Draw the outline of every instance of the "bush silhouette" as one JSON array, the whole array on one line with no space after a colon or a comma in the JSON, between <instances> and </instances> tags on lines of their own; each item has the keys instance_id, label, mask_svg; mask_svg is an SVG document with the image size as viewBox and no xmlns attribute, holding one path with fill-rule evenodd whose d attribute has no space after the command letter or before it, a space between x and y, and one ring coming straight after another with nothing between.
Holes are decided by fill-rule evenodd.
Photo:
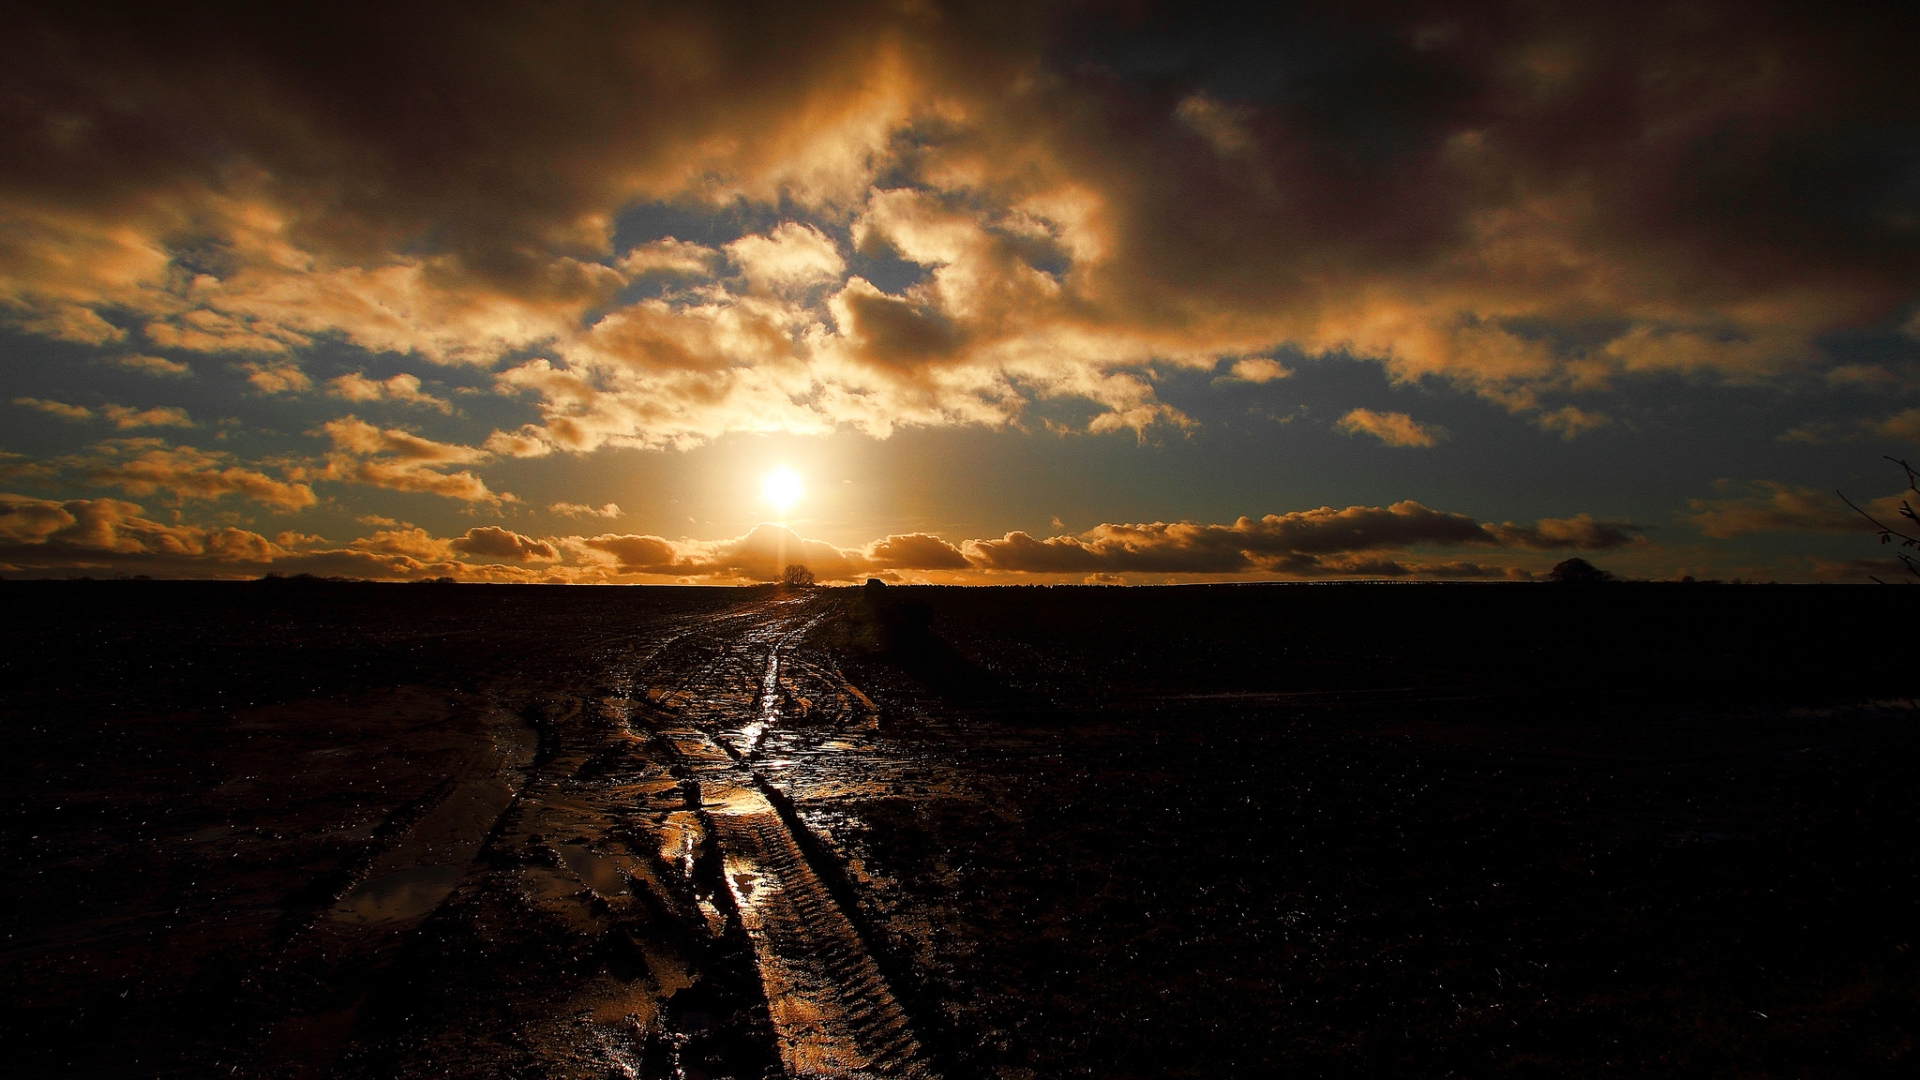
<instances>
[{"instance_id":1,"label":"bush silhouette","mask_svg":"<svg viewBox=\"0 0 1920 1080\"><path fill-rule=\"evenodd\" d=\"M781 577L781 584L786 587L807 587L815 584L815 577L811 570L802 564L789 564L783 569Z\"/></svg>"},{"instance_id":2,"label":"bush silhouette","mask_svg":"<svg viewBox=\"0 0 1920 1080\"><path fill-rule=\"evenodd\" d=\"M1614 574L1596 567L1585 560L1577 557L1564 560L1553 567L1549 574L1549 580L1556 583L1569 584L1596 584L1613 582L1618 580Z\"/></svg>"}]
</instances>

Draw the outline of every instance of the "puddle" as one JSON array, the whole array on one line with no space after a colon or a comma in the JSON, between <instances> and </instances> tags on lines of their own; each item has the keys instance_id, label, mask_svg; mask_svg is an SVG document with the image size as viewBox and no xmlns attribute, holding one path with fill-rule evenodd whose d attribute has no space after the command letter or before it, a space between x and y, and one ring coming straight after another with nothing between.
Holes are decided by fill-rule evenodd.
<instances>
[{"instance_id":1,"label":"puddle","mask_svg":"<svg viewBox=\"0 0 1920 1080\"><path fill-rule=\"evenodd\" d=\"M599 855L584 847L573 845L557 845L557 849L566 865L603 899L616 900L626 897L628 880L626 862L620 858Z\"/></svg>"},{"instance_id":2,"label":"puddle","mask_svg":"<svg viewBox=\"0 0 1920 1080\"><path fill-rule=\"evenodd\" d=\"M340 922L365 924L422 918L439 905L458 884L464 870L463 866L419 866L390 874L365 882L351 890L330 912L331 917Z\"/></svg>"}]
</instances>

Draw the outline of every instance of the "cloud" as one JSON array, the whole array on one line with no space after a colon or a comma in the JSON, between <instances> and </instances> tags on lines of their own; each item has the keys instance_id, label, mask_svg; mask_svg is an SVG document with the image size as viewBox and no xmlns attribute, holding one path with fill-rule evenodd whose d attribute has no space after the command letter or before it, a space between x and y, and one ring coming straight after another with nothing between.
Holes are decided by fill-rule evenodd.
<instances>
[{"instance_id":1,"label":"cloud","mask_svg":"<svg viewBox=\"0 0 1920 1080\"><path fill-rule=\"evenodd\" d=\"M659 536L623 534L562 538L557 542L587 563L604 565L618 573L764 581L777 580L785 566L797 563L807 565L820 581L850 580L862 575L870 565L865 553L802 537L781 525L762 524L743 536L723 541L670 541Z\"/></svg>"},{"instance_id":2,"label":"cloud","mask_svg":"<svg viewBox=\"0 0 1920 1080\"><path fill-rule=\"evenodd\" d=\"M348 546L355 550L381 554L398 555L429 562L444 562L453 559L452 539L434 537L421 527L378 530L370 536L354 540Z\"/></svg>"},{"instance_id":3,"label":"cloud","mask_svg":"<svg viewBox=\"0 0 1920 1080\"><path fill-rule=\"evenodd\" d=\"M568 545L591 560L598 556L620 573L663 574L670 575L692 573L696 568L690 563L682 561L678 546L658 536L627 534L605 534L575 541Z\"/></svg>"},{"instance_id":4,"label":"cloud","mask_svg":"<svg viewBox=\"0 0 1920 1080\"><path fill-rule=\"evenodd\" d=\"M1366 434L1377 438L1390 447L1431 447L1448 437L1445 429L1435 425L1423 424L1413 420L1408 414L1397 412L1380 413L1366 408L1356 408L1341 417L1335 424L1336 429L1349 434Z\"/></svg>"},{"instance_id":5,"label":"cloud","mask_svg":"<svg viewBox=\"0 0 1920 1080\"><path fill-rule=\"evenodd\" d=\"M1519 526L1510 522L1486 528L1498 541L1507 546L1540 550L1605 550L1640 542L1645 531L1644 527L1628 523L1595 521L1588 513L1565 519L1542 518L1532 526Z\"/></svg>"},{"instance_id":6,"label":"cloud","mask_svg":"<svg viewBox=\"0 0 1920 1080\"><path fill-rule=\"evenodd\" d=\"M1828 420L1815 420L1791 429L1779 437L1779 441L1819 445L1838 440L1883 439L1912 446L1920 444L1920 406L1877 418L1864 418L1843 422Z\"/></svg>"},{"instance_id":7,"label":"cloud","mask_svg":"<svg viewBox=\"0 0 1920 1080\"><path fill-rule=\"evenodd\" d=\"M263 394L309 390L296 358L322 341L414 356L429 364L518 365L538 353L560 378L501 383L537 398L542 415L511 451L687 446L736 432L1023 424L1034 402L1075 397L1095 405L1087 431L1138 432L1187 420L1157 397L1154 374L1289 349L1303 358L1360 357L1402 382L1437 380L1473 392L1569 439L1606 421L1568 398L1663 376L1745 384L1819 373L1832 332L1908 320L1920 273L1911 257L1911 154L1920 93L1901 45L1915 36L1911 11L1706 1L1685 16L1545 4L1499 19L1459 16L1435 36L1428 8L1390 3L1359 18L1288 8L1254 21L1167 5L598 5L555 11L505 5L467 13L454 34L430 11L351 3L297 16L269 6L219 17L168 8L102 21L71 5L41 5L11 25L0 314L26 332L104 347L126 341L239 357ZM913 266L896 280L861 261L891 256ZM658 235L737 235L717 248ZM1247 63L1242 57L1304 56L1313 63Z\"/></svg>"},{"instance_id":8,"label":"cloud","mask_svg":"<svg viewBox=\"0 0 1920 1080\"><path fill-rule=\"evenodd\" d=\"M144 427L192 427L197 426L183 409L165 406L139 409L123 405L109 403L100 407L99 414L122 430ZM93 419L97 413L88 408L50 400L27 397L13 398L13 404L35 409L68 421L81 421Z\"/></svg>"},{"instance_id":9,"label":"cloud","mask_svg":"<svg viewBox=\"0 0 1920 1080\"><path fill-rule=\"evenodd\" d=\"M561 557L552 543L542 540L536 540L509 530L493 526L471 528L464 536L451 540L450 549L466 554L508 559L521 562L554 561Z\"/></svg>"},{"instance_id":10,"label":"cloud","mask_svg":"<svg viewBox=\"0 0 1920 1080\"><path fill-rule=\"evenodd\" d=\"M202 561L266 563L286 551L258 534L229 527L207 529L188 525L165 525L142 517L139 505L114 499L52 501L0 493L0 559L40 564L49 559L85 559L101 556L155 555Z\"/></svg>"},{"instance_id":11,"label":"cloud","mask_svg":"<svg viewBox=\"0 0 1920 1080\"><path fill-rule=\"evenodd\" d=\"M486 452L474 448L433 441L396 428L381 429L350 416L326 422L321 428L340 450L359 455L385 455L413 464L470 463L486 459Z\"/></svg>"},{"instance_id":12,"label":"cloud","mask_svg":"<svg viewBox=\"0 0 1920 1080\"><path fill-rule=\"evenodd\" d=\"M636 278L650 274L695 276L708 274L721 255L713 248L668 237L662 240L635 245L616 260L615 265L621 272Z\"/></svg>"},{"instance_id":13,"label":"cloud","mask_svg":"<svg viewBox=\"0 0 1920 1080\"><path fill-rule=\"evenodd\" d=\"M482 462L490 456L485 450L431 440L397 428L382 429L351 416L325 422L320 430L333 442L336 451L327 456L325 467L305 474L313 479L357 483L399 491L429 493L473 503L497 504L517 500L509 493L493 493L480 478L465 470L450 473L439 470L447 466Z\"/></svg>"},{"instance_id":14,"label":"cloud","mask_svg":"<svg viewBox=\"0 0 1920 1080\"><path fill-rule=\"evenodd\" d=\"M1419 554L1417 548L1475 546L1493 550L1597 549L1635 542L1637 528L1590 518L1545 519L1531 526L1489 525L1407 501L1388 507L1323 508L1222 524L1104 524L1079 535L1038 538L1017 531L1000 538L953 543L929 533L892 534L856 548L843 548L769 523L724 540L671 539L643 533L533 537L500 526L478 526L451 538L376 518L387 527L337 547L318 536L283 533L270 542L240 531L134 522L80 541L76 506L9 495L0 540L17 545L41 545L36 566L74 565L79 552L119 548L156 557L175 551L188 561L178 565L150 564L168 574L195 573L195 558L270 561L274 570L405 578L453 576L468 580L587 582L673 579L710 582L771 581L789 564L804 564L823 582L854 582L870 575L898 581L918 573L954 581L995 581L1013 575L1120 581L1127 575L1151 575L1152 580L1247 577L1306 579L1333 578L1526 579L1533 573L1524 566ZM112 500L95 500L94 517L130 522L139 508Z\"/></svg>"},{"instance_id":15,"label":"cloud","mask_svg":"<svg viewBox=\"0 0 1920 1080\"><path fill-rule=\"evenodd\" d=\"M1258 384L1264 383L1288 377L1293 374L1292 370L1272 359L1261 357L1251 357L1236 361L1230 368L1230 377L1235 380Z\"/></svg>"},{"instance_id":16,"label":"cloud","mask_svg":"<svg viewBox=\"0 0 1920 1080\"><path fill-rule=\"evenodd\" d=\"M184 363L146 354L125 354L113 358L112 362L121 367L151 375L166 377L185 377L193 375L191 367Z\"/></svg>"},{"instance_id":17,"label":"cloud","mask_svg":"<svg viewBox=\"0 0 1920 1080\"><path fill-rule=\"evenodd\" d=\"M1688 517L1706 537L1721 539L1772 531L1862 532L1870 526L1842 503L1836 494L1798 486L1769 481L1757 481L1748 485L1748 494L1734 499L1690 500L1692 511ZM1887 521L1896 521L1900 499L1895 495L1868 503L1865 509Z\"/></svg>"},{"instance_id":18,"label":"cloud","mask_svg":"<svg viewBox=\"0 0 1920 1080\"><path fill-rule=\"evenodd\" d=\"M747 236L726 245L726 253L744 272L751 287L776 291L813 285L838 280L845 268L845 262L834 243L817 228L786 221L769 234Z\"/></svg>"},{"instance_id":19,"label":"cloud","mask_svg":"<svg viewBox=\"0 0 1920 1080\"><path fill-rule=\"evenodd\" d=\"M1585 515L1570 519L1545 519L1531 527L1482 525L1466 515L1434 510L1410 500L1385 507L1323 508L1255 518L1243 517L1231 524L1158 523L1134 525L1103 524L1080 535L1039 539L1014 531L999 539L969 541L962 547L972 563L984 569L1033 573L1134 572L1204 574L1274 573L1295 576L1393 576L1422 572L1431 564L1365 556L1361 553L1417 547L1473 545L1546 549L1614 547L1631 541L1638 528L1622 523L1597 522Z\"/></svg>"},{"instance_id":20,"label":"cloud","mask_svg":"<svg viewBox=\"0 0 1920 1080\"><path fill-rule=\"evenodd\" d=\"M593 516L613 519L622 516L622 511L617 504L609 502L597 508L582 504L557 502L547 508L552 512L567 516Z\"/></svg>"},{"instance_id":21,"label":"cloud","mask_svg":"<svg viewBox=\"0 0 1920 1080\"><path fill-rule=\"evenodd\" d=\"M204 451L188 446L169 446L153 438L111 440L98 445L91 453L61 460L60 466L80 470L91 483L117 487L133 495L166 494L177 500L217 500L232 495L279 510L291 511L315 504L317 499L309 484L274 478L258 470L231 463L231 454Z\"/></svg>"},{"instance_id":22,"label":"cloud","mask_svg":"<svg viewBox=\"0 0 1920 1080\"><path fill-rule=\"evenodd\" d=\"M118 428L123 430L143 427L162 427L169 426L190 428L196 426L184 410L174 407L156 407L140 410L121 405L109 404L102 407L102 414Z\"/></svg>"},{"instance_id":23,"label":"cloud","mask_svg":"<svg viewBox=\"0 0 1920 1080\"><path fill-rule=\"evenodd\" d=\"M1232 155L1251 149L1254 143L1253 137L1240 118L1230 109L1206 93L1202 92L1193 94L1181 100L1175 109L1175 116L1209 143L1221 155Z\"/></svg>"},{"instance_id":24,"label":"cloud","mask_svg":"<svg viewBox=\"0 0 1920 1080\"><path fill-rule=\"evenodd\" d=\"M31 408L70 421L81 421L91 419L95 413L87 408L51 400L28 397L17 397L12 400L15 405Z\"/></svg>"},{"instance_id":25,"label":"cloud","mask_svg":"<svg viewBox=\"0 0 1920 1080\"><path fill-rule=\"evenodd\" d=\"M273 362L269 363L247 362L241 366L247 373L248 381L259 391L266 394L299 393L311 389L311 379L292 362Z\"/></svg>"},{"instance_id":26,"label":"cloud","mask_svg":"<svg viewBox=\"0 0 1920 1080\"><path fill-rule=\"evenodd\" d=\"M1564 439L1570 441L1581 435L1612 423L1611 418L1601 414L1585 411L1571 404L1557 410L1540 414L1534 421L1544 430L1558 434Z\"/></svg>"},{"instance_id":27,"label":"cloud","mask_svg":"<svg viewBox=\"0 0 1920 1080\"><path fill-rule=\"evenodd\" d=\"M397 374L385 380L377 381L366 378L363 373L357 372L330 379L327 384L329 395L353 402L391 401L433 409L446 414L453 412L451 402L421 391L421 380L416 376L404 373Z\"/></svg>"},{"instance_id":28,"label":"cloud","mask_svg":"<svg viewBox=\"0 0 1920 1080\"><path fill-rule=\"evenodd\" d=\"M1871 434L1911 445L1920 445L1920 407L1907 409L1879 420L1864 425Z\"/></svg>"},{"instance_id":29,"label":"cloud","mask_svg":"<svg viewBox=\"0 0 1920 1080\"><path fill-rule=\"evenodd\" d=\"M868 545L864 553L867 565L871 569L965 570L972 565L960 549L937 536L925 533L889 535Z\"/></svg>"}]
</instances>

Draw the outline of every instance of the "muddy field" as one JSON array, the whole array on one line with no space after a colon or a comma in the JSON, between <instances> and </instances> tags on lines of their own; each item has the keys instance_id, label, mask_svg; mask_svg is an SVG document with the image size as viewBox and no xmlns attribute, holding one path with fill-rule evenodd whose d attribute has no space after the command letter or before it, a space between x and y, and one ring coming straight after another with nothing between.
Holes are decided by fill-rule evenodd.
<instances>
[{"instance_id":1,"label":"muddy field","mask_svg":"<svg viewBox=\"0 0 1920 1080\"><path fill-rule=\"evenodd\" d=\"M339 1077L1190 1076L1907 1076L1920 999L1913 942L1920 915L1920 715L1891 590L1747 586L1232 586L1152 589L599 589L277 582L0 582L0 874L0 1050L14 1075Z\"/></svg>"}]
</instances>

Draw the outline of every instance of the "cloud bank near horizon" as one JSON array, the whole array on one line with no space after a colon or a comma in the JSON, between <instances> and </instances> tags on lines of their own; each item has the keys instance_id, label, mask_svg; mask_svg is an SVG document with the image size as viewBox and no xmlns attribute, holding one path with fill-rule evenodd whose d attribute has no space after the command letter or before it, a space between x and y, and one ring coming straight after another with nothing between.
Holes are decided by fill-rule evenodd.
<instances>
[{"instance_id":1,"label":"cloud bank near horizon","mask_svg":"<svg viewBox=\"0 0 1920 1080\"><path fill-rule=\"evenodd\" d=\"M529 536L497 525L476 526L454 537L397 522L341 545L312 534L282 532L271 538L240 528L166 524L151 519L140 505L116 499L54 501L0 493L0 569L12 572L84 568L178 576L229 577L291 572L383 579L451 577L489 581L742 583L777 580L786 565L805 564L822 581L894 580L973 581L1186 578L1528 578L1532 572L1520 564L1441 560L1416 553L1438 549L1474 549L1488 553L1597 552L1646 543L1643 527L1584 516L1523 525L1483 523L1406 500L1388 507L1323 508L1218 524L1171 523L1103 524L1082 534L1038 538L1023 532L953 543L929 532L889 535L853 549L807 538L785 526L763 524L738 537L713 542L616 533Z\"/></svg>"}]
</instances>

